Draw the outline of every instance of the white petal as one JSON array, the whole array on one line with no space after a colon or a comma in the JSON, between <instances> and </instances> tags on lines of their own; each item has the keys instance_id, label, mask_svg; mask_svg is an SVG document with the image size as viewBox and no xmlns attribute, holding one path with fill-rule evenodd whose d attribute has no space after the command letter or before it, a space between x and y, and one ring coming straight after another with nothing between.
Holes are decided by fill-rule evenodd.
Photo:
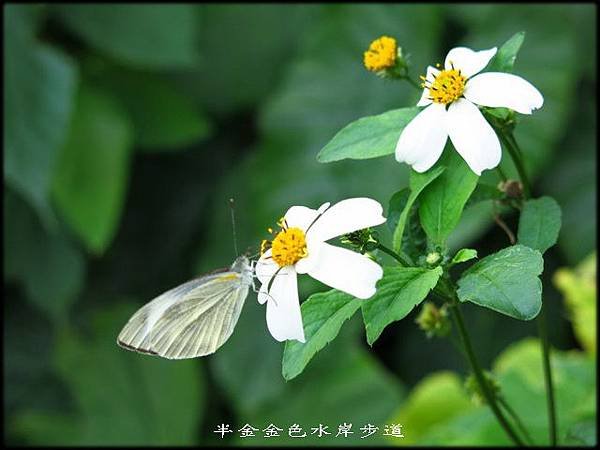
<instances>
[{"instance_id":1,"label":"white petal","mask_svg":"<svg viewBox=\"0 0 600 450\"><path fill-rule=\"evenodd\" d=\"M530 114L533 110L538 109L542 106L544 100L542 95L531 83L520 77L512 74L496 72L487 72L478 75L469 80L465 87L464 96L472 102L483 106L496 107L506 107L523 114Z\"/></svg>"},{"instance_id":2,"label":"white petal","mask_svg":"<svg viewBox=\"0 0 600 450\"><path fill-rule=\"evenodd\" d=\"M447 112L444 105L435 103L426 108L417 115L403 130L398 141L395 151L395 157L398 162L405 162L413 167L413 169L419 172L424 172L434 165L442 153L448 136L446 129L446 121L445 119Z\"/></svg>"},{"instance_id":3,"label":"white petal","mask_svg":"<svg viewBox=\"0 0 600 450\"><path fill-rule=\"evenodd\" d=\"M359 298L366 299L372 296L376 291L376 283L383 275L383 270L378 264L367 257L358 253L342 248L323 243L319 253L317 264L314 265L308 273L314 278L329 286L337 289Z\"/></svg>"},{"instance_id":4,"label":"white petal","mask_svg":"<svg viewBox=\"0 0 600 450\"><path fill-rule=\"evenodd\" d=\"M433 67L428 65L426 76L425 76L427 84L430 84L434 82L435 78L439 73L441 71ZM416 106L426 106L432 103L432 100L428 97L430 97L429 89L424 87L422 95L419 101Z\"/></svg>"},{"instance_id":5,"label":"white petal","mask_svg":"<svg viewBox=\"0 0 600 450\"><path fill-rule=\"evenodd\" d=\"M343 200L335 204L325 211L314 223L306 233L307 241L318 241L322 242L332 238L338 236L365 228L378 225L385 222L386 218L382 215L383 209L380 203L375 200L368 198L361 197Z\"/></svg>"},{"instance_id":6,"label":"white petal","mask_svg":"<svg viewBox=\"0 0 600 450\"><path fill-rule=\"evenodd\" d=\"M269 249L260 257L256 264L255 268L255 272L256 276L262 285L257 296L259 303L263 304L267 299L265 295L267 284L268 286L269 281L277 271L279 267L273 260L271 257L272 251L273 250ZM265 290L263 291L262 286Z\"/></svg>"},{"instance_id":7,"label":"white petal","mask_svg":"<svg viewBox=\"0 0 600 450\"><path fill-rule=\"evenodd\" d=\"M297 227L305 231L309 226L319 214L318 210L313 209L303 206L293 206L288 209L284 217L287 223L288 227Z\"/></svg>"},{"instance_id":8,"label":"white petal","mask_svg":"<svg viewBox=\"0 0 600 450\"><path fill-rule=\"evenodd\" d=\"M451 104L448 111L448 132L453 145L472 170L479 176L483 170L496 167L501 159L501 149L499 140L492 128L475 105L467 100L459 99Z\"/></svg>"},{"instance_id":9,"label":"white petal","mask_svg":"<svg viewBox=\"0 0 600 450\"><path fill-rule=\"evenodd\" d=\"M456 47L449 51L445 60L445 69L448 70L452 68L452 65L456 70L460 69L462 76L471 77L485 68L491 59L497 52L497 47L488 50L474 51L465 47Z\"/></svg>"},{"instance_id":10,"label":"white petal","mask_svg":"<svg viewBox=\"0 0 600 450\"><path fill-rule=\"evenodd\" d=\"M293 267L284 267L276 276L270 288L266 314L267 327L274 338L279 341L290 340L294 339L305 343L305 339L298 295L297 276Z\"/></svg>"}]
</instances>

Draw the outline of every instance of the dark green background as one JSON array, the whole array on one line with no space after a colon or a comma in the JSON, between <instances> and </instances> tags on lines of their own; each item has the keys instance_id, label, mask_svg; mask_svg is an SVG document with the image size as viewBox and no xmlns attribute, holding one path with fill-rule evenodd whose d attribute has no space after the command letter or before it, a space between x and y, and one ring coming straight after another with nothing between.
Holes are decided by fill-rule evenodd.
<instances>
[{"instance_id":1,"label":"dark green background","mask_svg":"<svg viewBox=\"0 0 600 450\"><path fill-rule=\"evenodd\" d=\"M369 350L359 316L346 324L337 340L319 354L300 377L286 383L281 376L282 345L271 338L265 326L265 310L250 293L233 338L215 355L198 360L175 362L158 360L118 349L114 339L130 315L154 296L202 272L229 265L234 257L228 198L235 197L239 249L256 248L266 232L292 203L313 207L353 196L371 196L386 205L392 193L407 185L409 171L390 156L372 160L317 164L316 154L340 128L357 118L416 103L420 94L405 83L383 81L362 68L362 53L372 40L384 34L393 36L410 56L413 77L424 72L427 65L442 61L449 49L460 44L480 49L498 46L520 30L527 33L514 70L538 87L546 99L542 110L521 119L517 132L534 184L534 195L553 195L563 208L563 226L558 245L547 252L543 280L552 344L561 349L577 348L560 296L549 280L557 267L575 265L596 247L596 8L591 5L312 5L102 5L4 5L4 314L4 403L6 440L13 444L219 444L213 429L223 421L237 428L248 422L261 429L272 422L279 426L354 423L356 428L368 422L383 426L414 384L433 370L450 369L465 373L464 362L448 341L427 340L414 323L415 314L387 329ZM512 341L536 333L535 327L468 304L464 309L478 355L486 366ZM469 208L451 240L453 247L470 246L483 256L509 244L505 235L492 221L489 202ZM306 278L301 279L301 299L324 287ZM497 174L488 170L482 180L497 183ZM502 164L509 174L516 173L506 157ZM507 224L516 229L517 217L506 217ZM378 441L355 439L352 443L372 445Z\"/></svg>"}]
</instances>

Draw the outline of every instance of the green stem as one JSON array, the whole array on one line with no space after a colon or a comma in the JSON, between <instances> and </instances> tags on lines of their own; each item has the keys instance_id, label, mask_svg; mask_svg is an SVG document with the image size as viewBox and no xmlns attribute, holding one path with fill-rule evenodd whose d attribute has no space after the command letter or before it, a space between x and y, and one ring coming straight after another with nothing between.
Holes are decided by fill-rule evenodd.
<instances>
[{"instance_id":1,"label":"green stem","mask_svg":"<svg viewBox=\"0 0 600 450\"><path fill-rule=\"evenodd\" d=\"M543 363L544 377L547 401L549 428L549 436L552 447L557 445L557 428L556 409L554 397L554 391L550 361L550 350L543 309L543 307L537 318L538 332L541 339ZM525 171L523 162L521 157L522 153L512 133L506 134L501 129L499 134L510 154L516 167L523 186L524 199L530 198L531 193L531 186Z\"/></svg>"},{"instance_id":2,"label":"green stem","mask_svg":"<svg viewBox=\"0 0 600 450\"><path fill-rule=\"evenodd\" d=\"M407 76L403 78L406 80L414 87L418 90L420 91L423 89L420 85L407 75Z\"/></svg>"},{"instance_id":3,"label":"green stem","mask_svg":"<svg viewBox=\"0 0 600 450\"><path fill-rule=\"evenodd\" d=\"M454 298L450 308L452 312L454 320L456 324L472 370L489 406L503 429L516 445L525 446L510 424L504 416L498 406L495 395L492 393L488 384L484 377L482 370L478 363L471 344L457 300Z\"/></svg>"},{"instance_id":4,"label":"green stem","mask_svg":"<svg viewBox=\"0 0 600 450\"><path fill-rule=\"evenodd\" d=\"M514 410L510 406L502 396L498 396L498 401L500 405L504 408L513 419L519 429L524 436L527 441L528 445L533 445L533 441L531 437L524 426L522 422Z\"/></svg>"},{"instance_id":5,"label":"green stem","mask_svg":"<svg viewBox=\"0 0 600 450\"><path fill-rule=\"evenodd\" d=\"M542 342L543 365L544 373L545 386L547 394L547 403L549 426L550 441L552 446L557 446L557 425L552 374L550 363L550 351L543 305L537 318L538 332L541 338Z\"/></svg>"},{"instance_id":6,"label":"green stem","mask_svg":"<svg viewBox=\"0 0 600 450\"><path fill-rule=\"evenodd\" d=\"M502 169L500 165L499 164L496 168L497 171L502 181L506 182L508 178L507 177Z\"/></svg>"},{"instance_id":7,"label":"green stem","mask_svg":"<svg viewBox=\"0 0 600 450\"><path fill-rule=\"evenodd\" d=\"M529 198L531 195L531 185L528 178L522 159L520 156L521 152L516 142L512 136L504 133L501 129L499 130L497 129L500 139L509 153L514 163L520 178L523 188L524 197Z\"/></svg>"},{"instance_id":8,"label":"green stem","mask_svg":"<svg viewBox=\"0 0 600 450\"><path fill-rule=\"evenodd\" d=\"M377 242L376 248L391 256L398 261L401 265L406 266L414 266L414 263L410 257L403 252L397 253L383 245Z\"/></svg>"}]
</instances>

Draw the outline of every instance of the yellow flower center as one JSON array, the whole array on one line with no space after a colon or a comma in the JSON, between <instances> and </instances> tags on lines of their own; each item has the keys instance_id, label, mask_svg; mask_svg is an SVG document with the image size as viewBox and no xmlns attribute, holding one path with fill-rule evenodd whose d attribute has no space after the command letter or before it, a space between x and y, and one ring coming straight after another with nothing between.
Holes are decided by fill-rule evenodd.
<instances>
[{"instance_id":1,"label":"yellow flower center","mask_svg":"<svg viewBox=\"0 0 600 450\"><path fill-rule=\"evenodd\" d=\"M367 69L375 72L394 66L397 54L397 45L395 39L387 36L382 36L371 43L368 50L364 52L364 64Z\"/></svg>"},{"instance_id":2,"label":"yellow flower center","mask_svg":"<svg viewBox=\"0 0 600 450\"><path fill-rule=\"evenodd\" d=\"M443 70L435 77L433 82L428 85L425 77L421 77L424 81L421 86L429 89L429 98L435 103L448 104L456 100L462 96L465 87L466 77L462 75L460 70L452 69L448 70Z\"/></svg>"},{"instance_id":3,"label":"yellow flower center","mask_svg":"<svg viewBox=\"0 0 600 450\"><path fill-rule=\"evenodd\" d=\"M273 260L281 267L295 264L298 261L308 255L306 244L305 235L301 228L293 227L281 230L273 240L271 246Z\"/></svg>"}]
</instances>

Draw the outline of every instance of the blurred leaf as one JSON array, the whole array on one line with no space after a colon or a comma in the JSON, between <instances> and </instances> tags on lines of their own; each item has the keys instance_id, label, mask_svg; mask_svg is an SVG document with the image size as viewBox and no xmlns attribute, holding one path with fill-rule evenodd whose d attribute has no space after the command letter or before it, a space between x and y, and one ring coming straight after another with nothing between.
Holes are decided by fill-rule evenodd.
<instances>
[{"instance_id":1,"label":"blurred leaf","mask_svg":"<svg viewBox=\"0 0 600 450\"><path fill-rule=\"evenodd\" d=\"M539 251L520 245L514 245L482 259L464 272L458 282L459 288L457 292L459 299L463 302L468 301L520 320L531 320L539 313L542 303L542 283L538 277L543 271L543 259Z\"/></svg>"},{"instance_id":2,"label":"blurred leaf","mask_svg":"<svg viewBox=\"0 0 600 450\"><path fill-rule=\"evenodd\" d=\"M333 289L326 292L311 295L301 306L306 342L302 343L298 341L286 341L283 355L282 368L282 375L286 380L290 380L301 374L314 355L335 338L344 322L350 318L361 306L362 301L348 294Z\"/></svg>"},{"instance_id":3,"label":"blurred leaf","mask_svg":"<svg viewBox=\"0 0 600 450\"><path fill-rule=\"evenodd\" d=\"M31 8L20 5L6 5L4 18L5 36L4 46L5 58L11 63L4 66L4 111L4 148L5 152L4 165L5 182L19 192L31 204L42 219L45 226L56 226L55 219L48 202L48 193L58 148L62 145L71 113L71 107L76 84L76 69L71 59L59 51L41 44L35 40L33 33L35 17Z\"/></svg>"},{"instance_id":4,"label":"blurred leaf","mask_svg":"<svg viewBox=\"0 0 600 450\"><path fill-rule=\"evenodd\" d=\"M206 64L191 70L181 71L172 75L178 85L203 107L216 114L231 114L236 111L252 109L264 102L265 98L271 94L283 75L290 61L294 59L297 47L313 16L322 7L318 5L235 4L205 4L201 6L201 27L198 40L201 55Z\"/></svg>"},{"instance_id":5,"label":"blurred leaf","mask_svg":"<svg viewBox=\"0 0 600 450\"><path fill-rule=\"evenodd\" d=\"M211 131L211 126L207 117L199 111L190 98L183 95L173 84L151 73L120 70L109 71L99 76L99 82L117 96L131 117L132 124L135 132L135 145L141 149L150 152L181 149L208 137Z\"/></svg>"},{"instance_id":6,"label":"blurred leaf","mask_svg":"<svg viewBox=\"0 0 600 450\"><path fill-rule=\"evenodd\" d=\"M323 163L336 161L344 159L370 159L394 153L397 142L403 129L416 115L420 110L415 107L410 107L385 112L379 115L364 117L346 126L335 135L332 140L321 149L317 156L317 160Z\"/></svg>"},{"instance_id":7,"label":"blurred leaf","mask_svg":"<svg viewBox=\"0 0 600 450\"><path fill-rule=\"evenodd\" d=\"M35 307L50 318L56 324L60 324L66 320L69 307L75 301L83 286L85 271L85 260L79 250L61 234L48 234L35 214L26 204L9 191L5 191L4 198L4 277L16 280L23 285L28 298Z\"/></svg>"},{"instance_id":8,"label":"blurred leaf","mask_svg":"<svg viewBox=\"0 0 600 450\"><path fill-rule=\"evenodd\" d=\"M490 200L499 200L504 196L503 192L499 190L497 186L490 185L485 183L479 182L471 195L468 200L465 206L465 212L469 208L477 203Z\"/></svg>"},{"instance_id":9,"label":"blurred leaf","mask_svg":"<svg viewBox=\"0 0 600 450\"><path fill-rule=\"evenodd\" d=\"M570 265L574 265L580 261L597 247L597 143L596 130L597 116L595 100L584 91L580 95L581 99L578 113L566 127L570 131L562 146L569 152L563 152L555 158L552 166L544 175L540 189L554 197L560 205L562 212L562 227L558 242L560 249L567 259Z\"/></svg>"},{"instance_id":10,"label":"blurred leaf","mask_svg":"<svg viewBox=\"0 0 600 450\"><path fill-rule=\"evenodd\" d=\"M560 207L553 198L546 196L535 199L531 199L525 202L520 216L518 232L518 243L540 251L542 254L556 243L559 233L561 225L561 211Z\"/></svg>"},{"instance_id":11,"label":"blurred leaf","mask_svg":"<svg viewBox=\"0 0 600 450\"><path fill-rule=\"evenodd\" d=\"M94 318L94 339L85 339L70 330L64 330L59 337L55 362L57 370L71 391L79 413L65 416L60 414L46 415L36 412L25 413L17 419L18 428L24 432L28 443L52 445L182 445L194 443L200 418L203 395L201 379L198 372L197 361L191 360L175 362L140 354L118 348L115 341L118 332L135 309L130 305L101 311ZM45 434L51 426L62 426L61 433Z\"/></svg>"},{"instance_id":12,"label":"blurred leaf","mask_svg":"<svg viewBox=\"0 0 600 450\"><path fill-rule=\"evenodd\" d=\"M515 34L502 45L498 50L496 54L485 69L486 72L512 72L516 58L525 37L525 32L522 31Z\"/></svg>"},{"instance_id":13,"label":"blurred leaf","mask_svg":"<svg viewBox=\"0 0 600 450\"><path fill-rule=\"evenodd\" d=\"M447 238L459 222L464 207L469 197L475 188L479 178L468 166L450 144L446 148L438 165L446 166L444 173L428 186L424 190L420 197L419 216L423 227L428 237L434 244L443 246Z\"/></svg>"},{"instance_id":14,"label":"blurred leaf","mask_svg":"<svg viewBox=\"0 0 600 450\"><path fill-rule=\"evenodd\" d=\"M187 67L195 65L199 59L196 43L198 35L198 9L193 5L183 4L161 5L119 4L106 5L98 4L63 4L54 7L58 17L69 29L89 45L105 53L123 64L141 68L161 69Z\"/></svg>"},{"instance_id":15,"label":"blurred leaf","mask_svg":"<svg viewBox=\"0 0 600 450\"><path fill-rule=\"evenodd\" d=\"M597 427L595 418L592 418L579 422L573 425L567 430L565 438L565 444L576 446L587 446L592 447L596 445L597 441Z\"/></svg>"},{"instance_id":16,"label":"blurred leaf","mask_svg":"<svg viewBox=\"0 0 600 450\"><path fill-rule=\"evenodd\" d=\"M403 209L393 234L393 245L394 251L398 252L402 247L404 228L411 209L415 201L422 191L443 173L446 167L441 165L427 171L424 173L419 173L411 169L409 185L410 187L410 194Z\"/></svg>"},{"instance_id":17,"label":"blurred leaf","mask_svg":"<svg viewBox=\"0 0 600 450\"><path fill-rule=\"evenodd\" d=\"M459 250L453 258L452 257L451 263L456 264L468 261L474 258L477 258L477 251L473 249L464 248L464 249Z\"/></svg>"},{"instance_id":18,"label":"blurred leaf","mask_svg":"<svg viewBox=\"0 0 600 450\"><path fill-rule=\"evenodd\" d=\"M597 342L596 326L597 310L596 304L597 298L596 275L596 252L591 254L574 269L562 268L556 271L553 277L553 282L564 295L567 308L572 321L576 337L586 351L595 354Z\"/></svg>"},{"instance_id":19,"label":"blurred leaf","mask_svg":"<svg viewBox=\"0 0 600 450\"><path fill-rule=\"evenodd\" d=\"M377 284L377 293L362 304L362 310L367 336L367 342L371 345L378 339L384 329L391 323L402 319L408 315L414 307L425 299L430 290L434 288L443 272L441 266L430 270L414 267L385 267L383 277Z\"/></svg>"},{"instance_id":20,"label":"blurred leaf","mask_svg":"<svg viewBox=\"0 0 600 450\"><path fill-rule=\"evenodd\" d=\"M494 373L501 387L501 393L522 420L533 439L535 446L548 445L548 423L546 414L539 414L546 409L546 402L540 343L533 339L526 339L512 345L499 356L494 365ZM565 444L567 432L576 424L595 418L596 408L594 399L596 394L595 379L595 363L580 352L563 352L554 350L552 354L552 366L559 427L559 444ZM428 423L423 419L420 433L413 435L414 441L403 440L397 444L445 446L468 445L474 446L491 445L510 445L511 441L498 424L495 418L486 406L468 407L465 402L468 398L465 392L462 409L450 407L450 415ZM438 398L456 398L453 402L460 404L458 386L448 383L447 388L441 383L437 397L426 398L418 405L419 409L434 414ZM411 418L415 408L410 399L395 417ZM415 390L419 392L427 387L416 386ZM428 383L433 374L424 383Z\"/></svg>"},{"instance_id":21,"label":"blurred leaf","mask_svg":"<svg viewBox=\"0 0 600 450\"><path fill-rule=\"evenodd\" d=\"M300 377L285 383L285 389L279 396L264 404L251 414L238 417L238 424L250 423L262 429L271 422L285 430L278 439L261 438L261 433L254 439L237 439L235 443L239 445L273 445L277 446L296 445L375 445L383 443L383 439L377 435L367 439L360 439L360 433L358 429L368 423L381 424L401 401L401 385L370 353L365 350L352 337L354 326L342 328L340 336L318 354ZM344 422L352 423L354 434L340 442L341 437L335 438L338 425ZM306 438L298 439L287 436L287 427L295 423L301 425L307 434ZM321 424L328 425L332 435L318 438L316 434L311 434L311 428ZM356 321L347 325L357 325Z\"/></svg>"},{"instance_id":22,"label":"blurred leaf","mask_svg":"<svg viewBox=\"0 0 600 450\"><path fill-rule=\"evenodd\" d=\"M120 219L129 173L129 163L132 140L132 131L128 118L114 99L105 93L84 85L79 92L74 116L67 141L61 152L52 187L53 197L65 220L82 240L88 250L96 254L102 254L112 240Z\"/></svg>"},{"instance_id":23,"label":"blurred leaf","mask_svg":"<svg viewBox=\"0 0 600 450\"><path fill-rule=\"evenodd\" d=\"M423 379L411 392L406 401L390 421L402 424L403 428L411 431L406 433L406 437L400 441L389 437L389 441L403 445L414 445L419 443L419 438L440 423L443 423L474 409L475 407L465 393L462 381L457 375L451 372L436 372Z\"/></svg>"}]
</instances>

